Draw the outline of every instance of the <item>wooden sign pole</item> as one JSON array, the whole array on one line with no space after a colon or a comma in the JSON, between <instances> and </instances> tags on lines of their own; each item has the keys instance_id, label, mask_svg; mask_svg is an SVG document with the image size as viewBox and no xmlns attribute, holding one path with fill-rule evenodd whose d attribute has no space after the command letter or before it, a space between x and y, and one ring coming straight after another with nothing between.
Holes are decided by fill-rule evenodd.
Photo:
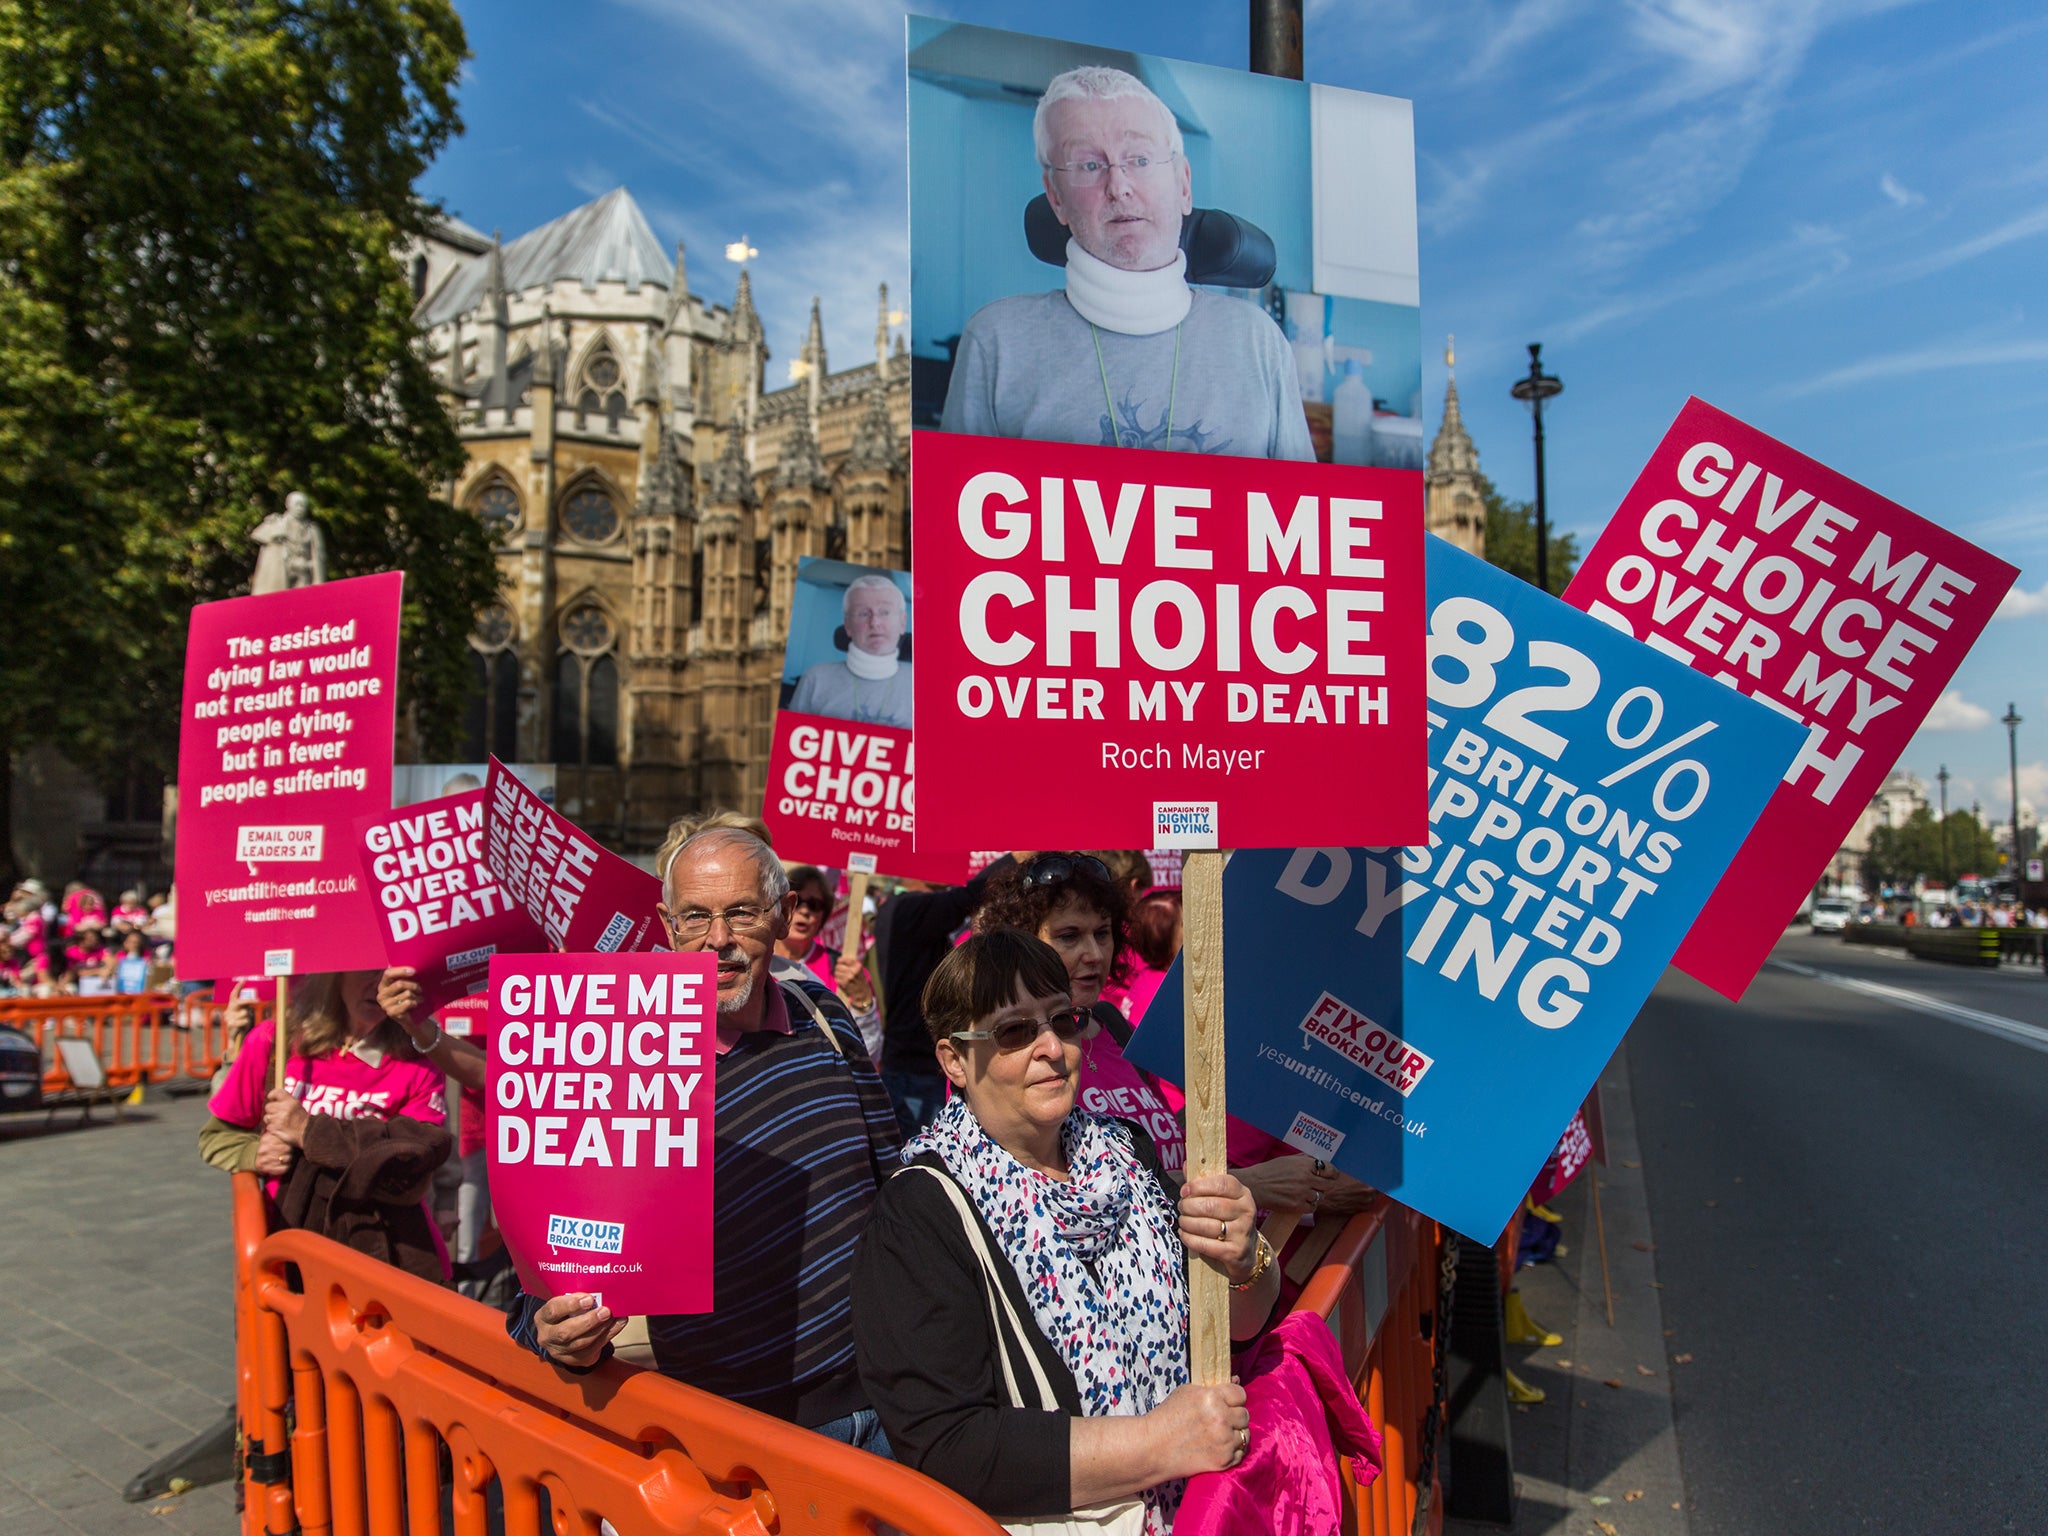
<instances>
[{"instance_id":1,"label":"wooden sign pole","mask_svg":"<svg viewBox=\"0 0 2048 1536\"><path fill-rule=\"evenodd\" d=\"M287 993L288 977L281 975L276 978L275 1032L272 1083L273 1088L285 1087L288 1050Z\"/></svg>"},{"instance_id":2,"label":"wooden sign pole","mask_svg":"<svg viewBox=\"0 0 2048 1536\"><path fill-rule=\"evenodd\" d=\"M865 904L870 878L869 874L862 872L851 872L848 877L849 890L847 916L841 953L860 956L865 917Z\"/></svg>"},{"instance_id":3,"label":"wooden sign pole","mask_svg":"<svg viewBox=\"0 0 2048 1536\"><path fill-rule=\"evenodd\" d=\"M1223 913L1222 885L1225 856L1221 851L1189 851L1183 861L1183 967L1185 1020L1186 1166L1190 1178L1227 1171L1225 1101ZM1194 1383L1219 1386L1230 1381L1229 1293L1225 1276L1205 1263L1190 1265L1191 1373Z\"/></svg>"}]
</instances>

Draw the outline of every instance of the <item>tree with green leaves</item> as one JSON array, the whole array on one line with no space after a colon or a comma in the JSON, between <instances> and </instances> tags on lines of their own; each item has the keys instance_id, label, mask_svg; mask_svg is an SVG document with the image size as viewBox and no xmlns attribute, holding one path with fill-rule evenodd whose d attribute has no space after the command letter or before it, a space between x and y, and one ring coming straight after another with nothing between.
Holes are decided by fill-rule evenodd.
<instances>
[{"instance_id":1,"label":"tree with green leaves","mask_svg":"<svg viewBox=\"0 0 2048 1536\"><path fill-rule=\"evenodd\" d=\"M247 590L254 525L294 489L307 492L327 539L330 577L405 570L400 699L429 753L452 746L469 680L465 638L499 583L484 531L441 493L462 462L460 444L418 342L400 248L429 229L434 211L414 189L427 164L460 126L453 93L467 43L448 0L0 0L0 600L12 641L0 658L0 866L12 865L8 775L16 752L42 741L91 770L174 766L186 620L191 605Z\"/></svg>"},{"instance_id":2,"label":"tree with green leaves","mask_svg":"<svg viewBox=\"0 0 2048 1536\"><path fill-rule=\"evenodd\" d=\"M1873 829L1863 863L1863 876L1866 889L1910 887L1919 884L1951 884L1962 873L1990 874L1996 872L2000 855L1989 831L1975 815L1958 810L1947 817L1946 869L1943 856L1942 820L1926 806L1918 806L1901 826L1882 825Z\"/></svg>"},{"instance_id":3,"label":"tree with green leaves","mask_svg":"<svg viewBox=\"0 0 2048 1536\"><path fill-rule=\"evenodd\" d=\"M1500 493L1489 478L1481 477L1486 512L1484 549L1487 562L1534 585L1536 577L1536 535L1533 503L1509 500ZM1576 570L1579 554L1575 535L1556 533L1554 521L1548 531L1548 582L1553 595L1561 594Z\"/></svg>"}]
</instances>

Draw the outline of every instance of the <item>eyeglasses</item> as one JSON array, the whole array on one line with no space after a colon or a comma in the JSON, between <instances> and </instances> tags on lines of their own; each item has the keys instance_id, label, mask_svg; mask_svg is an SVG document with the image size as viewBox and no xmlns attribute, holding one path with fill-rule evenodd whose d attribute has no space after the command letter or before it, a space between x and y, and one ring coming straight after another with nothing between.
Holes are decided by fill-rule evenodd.
<instances>
[{"instance_id":1,"label":"eyeglasses","mask_svg":"<svg viewBox=\"0 0 2048 1536\"><path fill-rule=\"evenodd\" d=\"M1006 1054L1025 1048L1035 1042L1042 1030L1050 1028L1062 1043L1072 1041L1086 1029L1091 1017L1086 1010L1075 1006L1055 1011L1041 1018L1017 1017L1005 1019L989 1030L953 1031L947 1038L958 1041L993 1041L999 1053Z\"/></svg>"},{"instance_id":2,"label":"eyeglasses","mask_svg":"<svg viewBox=\"0 0 2048 1536\"><path fill-rule=\"evenodd\" d=\"M672 935L679 940L698 940L708 935L714 922L722 921L730 932L736 935L761 931L770 925L774 909L749 906L736 906L715 914L698 909L689 910L669 919L668 926Z\"/></svg>"},{"instance_id":3,"label":"eyeglasses","mask_svg":"<svg viewBox=\"0 0 2048 1536\"><path fill-rule=\"evenodd\" d=\"M1095 875L1106 881L1112 878L1106 864L1090 855L1077 855L1053 854L1035 859L1027 868L1023 876L1022 883L1024 889L1031 890L1061 883L1084 871Z\"/></svg>"},{"instance_id":4,"label":"eyeglasses","mask_svg":"<svg viewBox=\"0 0 2048 1536\"><path fill-rule=\"evenodd\" d=\"M795 910L821 915L830 911L830 903L815 897L804 896L798 898L795 904Z\"/></svg>"},{"instance_id":5,"label":"eyeglasses","mask_svg":"<svg viewBox=\"0 0 2048 1536\"><path fill-rule=\"evenodd\" d=\"M1118 162L1095 157L1087 157L1067 165L1054 165L1049 168L1061 172L1072 186L1079 188L1092 188L1103 184L1111 170L1121 170L1133 180L1151 171L1169 167L1178 156L1170 151L1162 155L1136 154Z\"/></svg>"}]
</instances>

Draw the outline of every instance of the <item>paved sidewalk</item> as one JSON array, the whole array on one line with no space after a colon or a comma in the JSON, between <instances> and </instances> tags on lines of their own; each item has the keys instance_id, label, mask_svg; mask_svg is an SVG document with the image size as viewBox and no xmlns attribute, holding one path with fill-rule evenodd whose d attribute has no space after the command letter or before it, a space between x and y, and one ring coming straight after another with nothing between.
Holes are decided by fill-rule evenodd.
<instances>
[{"instance_id":1,"label":"paved sidewalk","mask_svg":"<svg viewBox=\"0 0 2048 1536\"><path fill-rule=\"evenodd\" d=\"M1601 1079L1610 1164L1599 1172L1615 1326L1608 1327L1590 1177L1584 1174L1550 1204L1563 1219L1559 1258L1518 1272L1516 1283L1531 1317L1564 1339L1551 1348L1508 1346L1509 1364L1524 1381L1547 1392L1545 1403L1516 1409L1510 1419L1518 1500L1513 1536L1687 1536L1689 1526L1676 1440L1670 1378L1684 1341L1666 1338L1624 1046ZM1452 1521L1449 1532L1474 1533L1491 1528Z\"/></svg>"},{"instance_id":2,"label":"paved sidewalk","mask_svg":"<svg viewBox=\"0 0 2048 1536\"><path fill-rule=\"evenodd\" d=\"M119 1491L138 1471L214 1422L233 1395L233 1356L228 1179L199 1161L195 1140L206 1115L203 1098L154 1099L118 1124L104 1107L79 1129L76 1110L60 1113L56 1129L44 1133L40 1115L0 1119L0 1409L0 1531L7 1536L66 1536L151 1531L229 1536L234 1528L232 1488L222 1484L136 1505L124 1504Z\"/></svg>"}]
</instances>

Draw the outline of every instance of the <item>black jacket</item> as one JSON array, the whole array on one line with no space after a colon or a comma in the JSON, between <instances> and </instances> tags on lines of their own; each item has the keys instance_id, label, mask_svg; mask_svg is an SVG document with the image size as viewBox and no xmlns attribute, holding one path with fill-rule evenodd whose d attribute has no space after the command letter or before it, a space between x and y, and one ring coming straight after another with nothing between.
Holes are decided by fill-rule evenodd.
<instances>
[{"instance_id":1,"label":"black jacket","mask_svg":"<svg viewBox=\"0 0 2048 1536\"><path fill-rule=\"evenodd\" d=\"M942 1483L1001 1519L1058 1514L1071 1509L1070 1423L1083 1409L1073 1373L1033 1321L1021 1284L980 1215L976 1216L1027 1340L1006 1336L999 1342L1014 1362L1021 1392L1028 1402L1038 1397L1022 1349L1038 1354L1055 1400L1025 1409L1010 1407L981 1269L953 1203L936 1179L906 1170L886 1181L854 1258L853 1323L861 1379L897 1459ZM1151 1175L1173 1199L1149 1137L1131 1126L1133 1145ZM917 1162L942 1169L940 1159L929 1154Z\"/></svg>"},{"instance_id":2,"label":"black jacket","mask_svg":"<svg viewBox=\"0 0 2048 1536\"><path fill-rule=\"evenodd\" d=\"M874 971L884 1010L884 1042L878 1067L884 1071L904 1071L939 1076L934 1047L922 1013L921 994L932 973L951 948L952 937L980 906L991 873L1014 862L1006 853L964 886L898 894L881 907L875 922Z\"/></svg>"}]
</instances>

